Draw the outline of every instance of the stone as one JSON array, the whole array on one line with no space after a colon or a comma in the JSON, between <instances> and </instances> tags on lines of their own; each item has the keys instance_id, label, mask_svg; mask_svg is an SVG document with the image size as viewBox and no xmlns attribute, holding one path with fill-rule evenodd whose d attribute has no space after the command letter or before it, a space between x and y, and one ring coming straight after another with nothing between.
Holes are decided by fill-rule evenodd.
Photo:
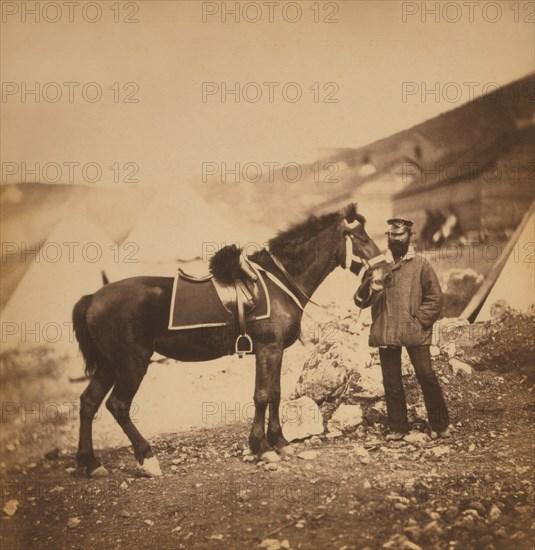
<instances>
[{"instance_id":1,"label":"stone","mask_svg":"<svg viewBox=\"0 0 535 550\"><path fill-rule=\"evenodd\" d=\"M411 541L404 535L397 534L392 536L389 540L382 545L382 548L386 550L422 550L419 545Z\"/></svg>"},{"instance_id":2,"label":"stone","mask_svg":"<svg viewBox=\"0 0 535 550\"><path fill-rule=\"evenodd\" d=\"M283 401L280 406L280 414L283 436L289 442L305 438L316 435L322 434L324 430L322 413L314 400L307 396L303 396L294 400Z\"/></svg>"},{"instance_id":3,"label":"stone","mask_svg":"<svg viewBox=\"0 0 535 550\"><path fill-rule=\"evenodd\" d=\"M69 529L73 529L75 528L81 523L81 519L77 517L71 517L73 518L69 518L67 522L67 526Z\"/></svg>"},{"instance_id":4,"label":"stone","mask_svg":"<svg viewBox=\"0 0 535 550\"><path fill-rule=\"evenodd\" d=\"M2 510L9 517L13 517L16 512L19 505L19 501L15 499L10 499L12 500L7 501Z\"/></svg>"},{"instance_id":5,"label":"stone","mask_svg":"<svg viewBox=\"0 0 535 550\"><path fill-rule=\"evenodd\" d=\"M281 542L277 539L264 539L260 544L259 542L258 548L265 550L281 550L282 546L281 547Z\"/></svg>"},{"instance_id":6,"label":"stone","mask_svg":"<svg viewBox=\"0 0 535 550\"><path fill-rule=\"evenodd\" d=\"M430 442L429 436L422 432L412 431L404 437L404 441L411 444L421 445L420 446Z\"/></svg>"},{"instance_id":7,"label":"stone","mask_svg":"<svg viewBox=\"0 0 535 550\"><path fill-rule=\"evenodd\" d=\"M439 458L446 455L450 453L450 447L443 445L438 445L440 446L433 447L429 449L429 453L438 458Z\"/></svg>"},{"instance_id":8,"label":"stone","mask_svg":"<svg viewBox=\"0 0 535 550\"><path fill-rule=\"evenodd\" d=\"M487 517L489 521L489 522L493 523L497 521L500 517L502 513L499 507L494 504L492 504Z\"/></svg>"},{"instance_id":9,"label":"stone","mask_svg":"<svg viewBox=\"0 0 535 550\"><path fill-rule=\"evenodd\" d=\"M354 385L357 390L351 393L355 398L366 399L375 399L385 396L384 387L382 379L382 372L379 364L372 364L364 368L359 368L359 373L360 375Z\"/></svg>"},{"instance_id":10,"label":"stone","mask_svg":"<svg viewBox=\"0 0 535 550\"><path fill-rule=\"evenodd\" d=\"M430 348L430 352L432 357L435 357L439 355L440 353L440 349L439 347L435 345L431 345Z\"/></svg>"},{"instance_id":11,"label":"stone","mask_svg":"<svg viewBox=\"0 0 535 550\"><path fill-rule=\"evenodd\" d=\"M439 526L437 521L433 520L426 525L423 530L424 534L428 537L438 537L442 535L443 531L443 529Z\"/></svg>"},{"instance_id":12,"label":"stone","mask_svg":"<svg viewBox=\"0 0 535 550\"><path fill-rule=\"evenodd\" d=\"M341 404L328 422L328 427L329 431L336 430L346 430L357 427L363 420L363 413L361 405L353 405Z\"/></svg>"},{"instance_id":13,"label":"stone","mask_svg":"<svg viewBox=\"0 0 535 550\"><path fill-rule=\"evenodd\" d=\"M449 342L446 347L446 352L449 358L450 357L451 358L455 356L456 352L456 343L454 342Z\"/></svg>"},{"instance_id":14,"label":"stone","mask_svg":"<svg viewBox=\"0 0 535 550\"><path fill-rule=\"evenodd\" d=\"M419 541L422 535L422 529L417 525L411 525L404 528L404 532L412 541L417 542Z\"/></svg>"},{"instance_id":15,"label":"stone","mask_svg":"<svg viewBox=\"0 0 535 550\"><path fill-rule=\"evenodd\" d=\"M300 453L297 454L297 457L306 460L312 460L316 459L319 455L318 451L309 450L311 451L304 451Z\"/></svg>"},{"instance_id":16,"label":"stone","mask_svg":"<svg viewBox=\"0 0 535 550\"><path fill-rule=\"evenodd\" d=\"M464 362L454 358L451 358L449 361L452 371L454 375L458 375L471 376L473 373L473 369L471 366Z\"/></svg>"}]
</instances>

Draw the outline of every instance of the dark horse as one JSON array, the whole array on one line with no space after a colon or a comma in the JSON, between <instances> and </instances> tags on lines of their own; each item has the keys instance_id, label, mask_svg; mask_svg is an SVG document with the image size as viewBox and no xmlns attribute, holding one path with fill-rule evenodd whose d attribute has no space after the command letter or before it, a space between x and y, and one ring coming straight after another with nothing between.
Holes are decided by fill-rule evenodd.
<instances>
[{"instance_id":1,"label":"dark horse","mask_svg":"<svg viewBox=\"0 0 535 550\"><path fill-rule=\"evenodd\" d=\"M104 286L94 294L82 297L73 309L74 330L86 365L86 374L92 379L80 398L80 435L77 459L89 476L107 475L107 471L95 457L92 440L92 424L94 416L107 393L113 388L105 404L131 442L135 457L143 469L149 474L160 475L161 471L149 444L135 427L130 418L131 403L147 370L153 352L181 361L208 361L228 354L228 346L218 338L206 338L210 328L175 331L167 330L174 278L144 276L121 280ZM268 250L262 249L248 258L279 279L299 300L301 307L284 291L265 277L271 299L271 318L259 322L254 339L254 353L256 357L256 376L254 396L255 414L249 438L249 445L252 451L268 461L281 460L275 451L281 451L288 443L283 437L279 416L281 363L284 349L293 344L299 336L302 308L324 279L339 265L358 272L353 263L358 262L371 269L375 284L389 286L392 271L376 245L365 232L365 219L357 212L354 204L341 211L311 218L270 240ZM265 413L269 405L267 436L265 432ZM270 324L264 332L262 323Z\"/></svg>"}]
</instances>

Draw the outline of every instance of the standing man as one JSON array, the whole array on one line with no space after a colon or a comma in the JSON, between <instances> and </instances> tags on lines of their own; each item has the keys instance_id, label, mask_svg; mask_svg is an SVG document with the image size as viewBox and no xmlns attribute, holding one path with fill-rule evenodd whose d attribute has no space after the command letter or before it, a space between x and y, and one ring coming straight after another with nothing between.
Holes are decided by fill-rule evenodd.
<instances>
[{"instance_id":1,"label":"standing man","mask_svg":"<svg viewBox=\"0 0 535 550\"><path fill-rule=\"evenodd\" d=\"M401 365L401 347L406 347L422 391L433 438L449 436L449 415L440 385L432 368L430 350L433 325L440 315L442 304L442 294L438 280L430 264L422 256L417 256L410 243L413 221L397 218L388 220L388 245L387 260L393 264L392 269L393 282L389 288L376 288L366 276L355 295L355 304L362 308L372 306L372 323L369 340L369 346L379 347L379 351L390 431L387 440L401 440L409 431L406 400L402 382Z\"/></svg>"}]
</instances>

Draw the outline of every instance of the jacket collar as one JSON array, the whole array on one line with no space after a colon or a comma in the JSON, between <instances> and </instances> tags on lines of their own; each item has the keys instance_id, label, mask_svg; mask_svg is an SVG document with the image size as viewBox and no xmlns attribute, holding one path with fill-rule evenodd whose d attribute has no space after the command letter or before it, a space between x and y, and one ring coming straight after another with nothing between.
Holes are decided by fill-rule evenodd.
<instances>
[{"instance_id":1,"label":"jacket collar","mask_svg":"<svg viewBox=\"0 0 535 550\"><path fill-rule=\"evenodd\" d=\"M408 261L414 258L416 254L413 246L409 245L407 253L403 256L398 264L398 265L405 261ZM385 252L385 257L386 261L390 263L394 263L394 259L392 254L390 250L387 250L386 254Z\"/></svg>"}]
</instances>

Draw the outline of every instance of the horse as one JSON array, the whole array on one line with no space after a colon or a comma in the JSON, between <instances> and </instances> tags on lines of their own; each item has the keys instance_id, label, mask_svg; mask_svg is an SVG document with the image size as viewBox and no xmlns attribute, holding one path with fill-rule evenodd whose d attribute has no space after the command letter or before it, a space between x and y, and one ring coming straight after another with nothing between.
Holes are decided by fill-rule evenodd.
<instances>
[{"instance_id":1,"label":"horse","mask_svg":"<svg viewBox=\"0 0 535 550\"><path fill-rule=\"evenodd\" d=\"M85 362L85 372L90 381L80 397L80 426L77 459L89 478L105 476L108 472L95 456L92 441L93 419L106 395L112 390L105 405L131 442L139 467L151 476L161 475L161 469L149 443L136 428L130 417L131 403L143 379L154 351L175 360L189 362L213 360L228 354L229 348L218 337L210 338L210 328L175 331L167 329L174 277L139 276L108 283L92 295L83 296L73 308L73 323L75 335ZM372 272L375 285L389 286L391 279L391 269L376 244L366 233L364 217L358 213L355 203L342 210L309 218L272 238L266 247L248 255L248 259L274 277L264 277L270 296L271 317L257 322L253 351L256 362L254 397L255 412L248 443L252 452L266 462L277 462L288 444L283 435L279 417L281 364L284 350L298 339L303 308L324 279L338 266L349 268L357 275L363 265ZM267 435L265 431L265 414L269 407ZM274 284L275 278L284 285Z\"/></svg>"}]
</instances>

